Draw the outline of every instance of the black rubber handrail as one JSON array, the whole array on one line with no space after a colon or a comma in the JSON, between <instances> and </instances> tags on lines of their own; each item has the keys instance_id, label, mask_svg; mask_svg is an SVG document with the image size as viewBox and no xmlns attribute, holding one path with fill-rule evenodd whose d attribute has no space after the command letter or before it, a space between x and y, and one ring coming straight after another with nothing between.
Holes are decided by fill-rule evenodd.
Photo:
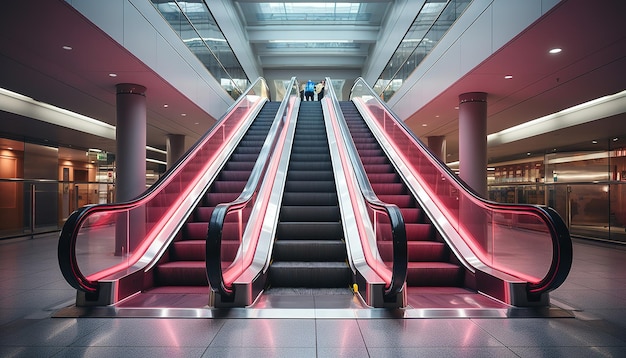
<instances>
[{"instance_id":1,"label":"black rubber handrail","mask_svg":"<svg viewBox=\"0 0 626 358\"><path fill-rule=\"evenodd\" d=\"M293 76L287 87L286 95L281 103L272 125L246 184L241 194L232 202L218 204L213 211L210 219L206 242L206 271L211 290L220 295L222 301L233 301L235 296L234 287L225 283L221 263L221 251L223 228L228 214L242 209L247 206L261 186L264 177L277 141L286 123L286 110L291 97L297 95L297 81Z\"/></svg>"},{"instance_id":2,"label":"black rubber handrail","mask_svg":"<svg viewBox=\"0 0 626 358\"><path fill-rule=\"evenodd\" d=\"M387 216L389 218L392 232L393 252L392 274L391 279L386 288L383 296L386 301L395 299L396 295L402 291L407 277L408 265L408 255L406 229L404 219L398 205L383 202L376 195L372 188L353 140L346 123L330 78L326 78L326 86L328 90L341 131L342 136L346 145L346 149L351 160L362 195L370 209Z\"/></svg>"},{"instance_id":3,"label":"black rubber handrail","mask_svg":"<svg viewBox=\"0 0 626 358\"><path fill-rule=\"evenodd\" d=\"M549 230L552 241L553 256L549 270L539 282L526 284L528 295L536 297L553 290L560 286L565 280L571 268L573 256L572 242L568 228L558 213L551 207L526 204L504 204L486 200L479 195L454 173L450 169L443 161L432 153L415 135L406 125L403 121L398 118L363 79L359 77L353 86L351 92L351 98L355 88L359 85L371 94L371 100L376 100L385 110L387 115L395 121L396 127L402 128L406 135L411 137L416 146L424 153L449 180L453 181L460 190L468 195L471 200L483 207L491 210L506 211L513 211L531 213L541 218Z\"/></svg>"},{"instance_id":4,"label":"black rubber handrail","mask_svg":"<svg viewBox=\"0 0 626 358\"><path fill-rule=\"evenodd\" d=\"M62 274L70 286L91 295L97 295L100 286L98 282L87 279L80 269L76 258L76 242L80 229L87 219L96 213L121 211L136 207L145 202L151 195L160 190L163 184L168 182L181 166L187 164L188 160L213 133L229 116L232 111L236 110L241 101L261 83L265 91L269 96L269 89L263 78L259 77L246 90L228 109L224 115L161 177L154 184L138 197L127 202L106 204L90 205L82 207L70 214L61 231L57 251L58 261Z\"/></svg>"}]
</instances>

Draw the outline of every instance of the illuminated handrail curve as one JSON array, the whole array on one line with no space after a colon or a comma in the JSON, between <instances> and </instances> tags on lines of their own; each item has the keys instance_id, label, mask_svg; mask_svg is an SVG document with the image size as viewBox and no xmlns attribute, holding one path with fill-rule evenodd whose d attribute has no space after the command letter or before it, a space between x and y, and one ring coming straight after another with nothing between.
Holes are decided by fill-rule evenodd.
<instances>
[{"instance_id":1,"label":"illuminated handrail curve","mask_svg":"<svg viewBox=\"0 0 626 358\"><path fill-rule=\"evenodd\" d=\"M371 245L364 244L365 258L369 265L379 276L385 280L386 285L384 295L384 299L391 299L401 292L407 277L408 263L407 241L406 230L403 216L397 205L383 202L377 197L372 188L351 135L348 129L330 78L326 78L326 85L328 96L332 102L335 115L353 168L357 179L362 196L370 209L376 213L388 217L391 227L393 247L393 260L390 274L384 262L376 262L380 256L371 252L370 247L376 247L375 243ZM373 219L376 225L377 219L375 214ZM362 234L362 240L365 239Z\"/></svg>"},{"instance_id":2,"label":"illuminated handrail curve","mask_svg":"<svg viewBox=\"0 0 626 358\"><path fill-rule=\"evenodd\" d=\"M295 99L298 95L298 85L295 77L293 77L287 87L287 91L264 143L247 182L241 194L232 202L218 204L213 211L210 219L206 242L206 270L211 290L219 294L223 301L233 300L235 295L233 284L234 279L240 276L243 271L252 264L256 242L247 243L246 255L238 255L227 269L227 276L222 268L222 237L227 216L232 213L238 212L251 205L255 205L254 201L257 196L266 173L269 169L270 159L280 139L294 105ZM256 223L256 230L250 236L257 239L261 229L260 223ZM238 215L239 227L248 231L246 222L241 222L242 215ZM239 232L239 239L242 243L243 232ZM239 253L243 252L240 248Z\"/></svg>"},{"instance_id":3,"label":"illuminated handrail curve","mask_svg":"<svg viewBox=\"0 0 626 358\"><path fill-rule=\"evenodd\" d=\"M502 204L483 199L460 179L416 137L403 121L399 120L395 115L362 78L358 78L353 87L351 97L355 102L361 102L378 122L383 122L381 128L385 135L393 141L401 141L403 150L408 153L409 149L415 149L428 161L429 165L436 169L439 179L448 183L458 196L456 204L447 205L442 212L452 227L459 232L461 238L467 242L476 238L467 238L471 231L463 227L459 219L454 217L453 210L460 209L459 202L463 201L477 210L486 211L492 220L498 215L524 216L538 219L537 225L543 226L539 230L533 228L534 232L545 232L549 234L552 250L551 261L548 268L543 276L537 280L528 280L523 272L507 271L505 267L495 267L486 260L485 256L473 250L476 257L485 266L521 279L527 282L527 292L530 297L536 297L553 290L561 285L565 280L570 270L572 262L572 245L569 232L561 217L552 208L535 205L519 204ZM410 159L405 156L403 160L407 168L421 177L414 166ZM429 194L431 198L437 195L431 187ZM526 229L522 223L521 224L515 228ZM363 93L362 99L354 93ZM487 230L487 221L481 224ZM389 119L389 125L384 119Z\"/></svg>"},{"instance_id":4,"label":"illuminated handrail curve","mask_svg":"<svg viewBox=\"0 0 626 358\"><path fill-rule=\"evenodd\" d=\"M185 196L189 194L204 172L211 167L211 161L215 160L218 153L226 146L235 146L231 142L243 125L249 125L254 110L259 108L269 97L269 88L263 78L258 78L234 104L230 106L225 115L191 148L152 186L138 197L128 202L85 206L73 212L68 218L61 231L57 251L59 265L64 278L73 288L96 296L100 286L98 280L126 271L139 264L147 265L145 254L158 235L172 237L177 229L166 225L172 211L184 203L189 204ZM144 224L145 235L131 255L129 249L127 259L121 263L89 275L84 274L79 266L76 247L81 230L85 229L88 237L89 229L84 228L91 218L97 219L99 214L109 214L113 216L124 213L126 225L129 225L129 217L133 209L142 209L150 212L151 216L148 223L148 214L143 215L144 222L136 224ZM172 202L171 198L173 195L177 196ZM167 208L162 209L164 202ZM154 207L149 206L154 203Z\"/></svg>"}]
</instances>

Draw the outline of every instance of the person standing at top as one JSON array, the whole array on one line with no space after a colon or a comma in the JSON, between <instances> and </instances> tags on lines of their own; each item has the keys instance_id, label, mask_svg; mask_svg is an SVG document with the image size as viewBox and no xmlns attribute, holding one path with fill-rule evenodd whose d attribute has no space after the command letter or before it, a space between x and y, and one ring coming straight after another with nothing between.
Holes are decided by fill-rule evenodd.
<instances>
[{"instance_id":1,"label":"person standing at top","mask_svg":"<svg viewBox=\"0 0 626 358\"><path fill-rule=\"evenodd\" d=\"M318 83L315 87L315 92L317 93L317 97L318 101L323 99L324 95L325 87L325 82L323 79L322 81Z\"/></svg>"},{"instance_id":2,"label":"person standing at top","mask_svg":"<svg viewBox=\"0 0 626 358\"><path fill-rule=\"evenodd\" d=\"M305 94L304 92L307 101L313 101L314 99L315 84L314 83L312 80L308 80L305 87Z\"/></svg>"}]
</instances>

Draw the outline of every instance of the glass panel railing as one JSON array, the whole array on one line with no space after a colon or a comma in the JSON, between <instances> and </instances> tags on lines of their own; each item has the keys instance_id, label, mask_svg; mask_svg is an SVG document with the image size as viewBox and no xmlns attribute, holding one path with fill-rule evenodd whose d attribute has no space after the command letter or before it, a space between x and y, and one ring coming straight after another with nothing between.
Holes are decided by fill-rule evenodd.
<instances>
[{"instance_id":1,"label":"glass panel railing","mask_svg":"<svg viewBox=\"0 0 626 358\"><path fill-rule=\"evenodd\" d=\"M226 146L233 147L239 139L242 129L251 122L255 114L266 100L269 92L264 80L258 79L231 108L226 115L177 162L161 179L139 198L126 203L97 205L84 207L70 215L61 232L58 251L61 269L65 278L74 288L88 292L95 292L98 288L97 280L130 272L139 269L133 265L143 266L153 258L143 256L149 251L149 255L156 255L155 246L163 245L170 240L204 191L225 159L227 151L223 150Z\"/></svg>"},{"instance_id":2,"label":"glass panel railing","mask_svg":"<svg viewBox=\"0 0 626 358\"><path fill-rule=\"evenodd\" d=\"M355 185L350 185L351 181L346 180L350 193L352 208L355 213L354 217L361 242L357 243L362 249L362 257L368 265L385 283L384 300L389 301L396 301L398 294L402 291L407 274L407 241L405 224L400 210L396 205L383 202L374 193L359 155L358 146L354 143L357 134L350 132L345 116L353 116L352 112L347 113L343 110L335 94L331 79L327 78L328 98L330 99L332 124L339 136L337 143L345 165L352 167L356 181ZM359 207L357 196L363 198L359 200L366 204L364 209ZM349 171L344 169L344 175L349 176ZM370 222L363 222L363 218L368 218ZM360 251L352 255L361 255Z\"/></svg>"},{"instance_id":3,"label":"glass panel railing","mask_svg":"<svg viewBox=\"0 0 626 358\"><path fill-rule=\"evenodd\" d=\"M438 217L432 221L441 228L450 225L473 253L482 263L492 268L529 282L531 293L540 293L552 290L563 282L571 265L571 242L568 231L558 214L551 208L526 205L507 205L490 202L480 198L468 188L412 134L402 121L398 120L363 80L359 78L352 91L352 99L359 108L387 139L394 152L413 178L415 186L422 190L434 204L433 208L439 211L445 218L445 224Z\"/></svg>"},{"instance_id":4,"label":"glass panel railing","mask_svg":"<svg viewBox=\"0 0 626 358\"><path fill-rule=\"evenodd\" d=\"M285 95L275 115L273 122L256 161L249 178L242 192L234 201L217 205L211 216L206 246L206 261L207 275L212 290L220 295L220 300L229 301L234 299L234 290L233 283L252 264L263 225L264 215L268 210L271 190L267 189L272 185L277 168L279 156L275 148L283 148L285 144L286 127L299 95L297 82L294 76L285 88Z\"/></svg>"}]
</instances>

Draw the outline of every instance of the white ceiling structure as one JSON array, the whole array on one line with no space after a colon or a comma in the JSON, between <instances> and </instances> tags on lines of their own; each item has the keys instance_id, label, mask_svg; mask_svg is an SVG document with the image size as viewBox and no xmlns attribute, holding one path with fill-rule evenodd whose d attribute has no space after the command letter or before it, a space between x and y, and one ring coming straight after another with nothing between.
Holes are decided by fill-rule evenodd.
<instances>
[{"instance_id":1,"label":"white ceiling structure","mask_svg":"<svg viewBox=\"0 0 626 358\"><path fill-rule=\"evenodd\" d=\"M447 137L449 161L458 157L458 115L455 109L459 94L468 91L484 91L489 93L488 132L493 133L604 96L626 90L626 29L622 19L626 4L621 0L606 0L592 3L582 0L566 0L498 51L423 106L406 115L407 123L418 136L443 135ZM150 88L148 106L148 145L164 149L166 133L180 133L196 140L215 120L62 0L33 0L6 4L0 17L0 87L115 125L115 95L112 88L122 80L103 75L114 71L124 74L124 81L144 84ZM348 1L341 2L301 1L274 3L250 0L206 0L212 13L249 77L263 76L270 81L297 78L318 80L327 77L345 79L348 88L356 77L381 72L422 7L424 0ZM551 150L593 150L592 139L613 138L626 142L626 119L623 112L616 115L502 145L490 145L489 156L494 160L514 159L529 152L542 153ZM81 132L9 112L0 112L0 135L81 148L97 148L115 152L113 139ZM558 61L529 56L560 39L564 50ZM70 37L75 45L74 58L57 49ZM503 74L516 70L514 80L504 81ZM184 118L171 113L171 107L187 114ZM165 101L170 104L170 109L162 108Z\"/></svg>"}]
</instances>

